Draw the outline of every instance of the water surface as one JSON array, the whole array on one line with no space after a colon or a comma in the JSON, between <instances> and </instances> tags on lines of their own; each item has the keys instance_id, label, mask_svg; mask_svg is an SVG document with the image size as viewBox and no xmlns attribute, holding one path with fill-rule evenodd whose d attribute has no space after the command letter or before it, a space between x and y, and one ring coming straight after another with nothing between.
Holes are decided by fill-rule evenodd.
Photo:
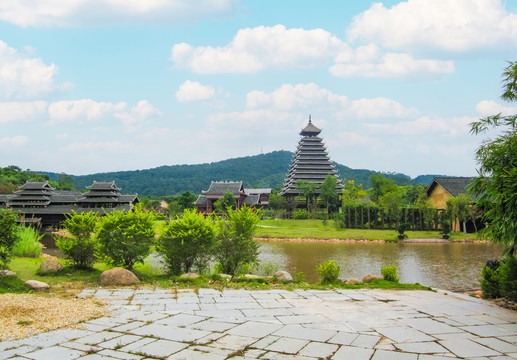
<instances>
[{"instance_id":1,"label":"water surface","mask_svg":"<svg viewBox=\"0 0 517 360\"><path fill-rule=\"evenodd\" d=\"M502 252L500 247L490 243L385 243L363 242L348 243L318 242L273 242L261 241L261 260L275 263L292 274L300 270L304 273L307 282L318 282L320 278L315 269L321 262L333 259L341 266L341 279L356 278L361 279L365 274L370 273L380 275L380 269L384 266L393 265L397 267L400 281L406 283L419 283L423 285L458 291L475 289L479 288L478 278L482 267L488 259L499 258Z\"/></svg>"}]
</instances>

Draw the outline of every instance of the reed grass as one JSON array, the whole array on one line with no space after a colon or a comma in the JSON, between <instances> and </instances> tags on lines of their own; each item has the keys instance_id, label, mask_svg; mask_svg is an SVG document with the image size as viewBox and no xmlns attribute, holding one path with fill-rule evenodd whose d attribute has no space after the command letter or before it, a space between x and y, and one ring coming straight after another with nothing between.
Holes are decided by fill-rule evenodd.
<instances>
[{"instance_id":1,"label":"reed grass","mask_svg":"<svg viewBox=\"0 0 517 360\"><path fill-rule=\"evenodd\" d=\"M39 257L42 251L43 246L40 242L40 239L44 236L39 233L39 231L31 227L20 226L18 229L18 234L19 240L15 244L12 250L12 255L19 257L31 257L35 258Z\"/></svg>"}]
</instances>

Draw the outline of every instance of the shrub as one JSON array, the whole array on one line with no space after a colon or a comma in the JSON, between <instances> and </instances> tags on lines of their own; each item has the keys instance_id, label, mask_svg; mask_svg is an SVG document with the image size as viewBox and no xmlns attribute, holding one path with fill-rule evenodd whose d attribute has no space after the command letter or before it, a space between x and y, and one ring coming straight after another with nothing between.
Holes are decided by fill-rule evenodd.
<instances>
[{"instance_id":1,"label":"shrub","mask_svg":"<svg viewBox=\"0 0 517 360\"><path fill-rule=\"evenodd\" d=\"M94 233L98 218L96 214L92 212L78 214L74 210L71 214L67 215L67 219L62 224L70 235L68 236L56 236L56 244L64 254L65 258L76 268L91 268L96 259L95 254L97 243Z\"/></svg>"},{"instance_id":2,"label":"shrub","mask_svg":"<svg viewBox=\"0 0 517 360\"><path fill-rule=\"evenodd\" d=\"M481 272L481 276L479 279L480 286L482 291L483 298L490 299L502 297L501 292L500 284L501 282L500 265L499 261L488 261L486 265L482 268Z\"/></svg>"},{"instance_id":3,"label":"shrub","mask_svg":"<svg viewBox=\"0 0 517 360\"><path fill-rule=\"evenodd\" d=\"M132 212L114 211L104 216L100 223L98 234L99 248L99 252L106 263L116 266L120 266L131 270L136 262L143 262L145 258L150 254L151 247L154 243L154 234L153 226L155 218L155 214L151 212L143 212L140 206L137 206Z\"/></svg>"},{"instance_id":4,"label":"shrub","mask_svg":"<svg viewBox=\"0 0 517 360\"><path fill-rule=\"evenodd\" d=\"M16 221L18 217L18 213L5 209L0 209L0 267L5 267L9 263L12 249L15 243L18 239L18 237Z\"/></svg>"},{"instance_id":5,"label":"shrub","mask_svg":"<svg viewBox=\"0 0 517 360\"><path fill-rule=\"evenodd\" d=\"M441 222L442 228L441 233L444 238L448 237L450 234L452 230L452 228L451 224L449 220L444 220Z\"/></svg>"},{"instance_id":6,"label":"shrub","mask_svg":"<svg viewBox=\"0 0 517 360\"><path fill-rule=\"evenodd\" d=\"M42 249L42 245L39 240L44 236L40 235L39 231L31 227L19 226L17 230L19 239L14 245L12 251L12 255L20 257L31 257L36 258L40 256Z\"/></svg>"},{"instance_id":7,"label":"shrub","mask_svg":"<svg viewBox=\"0 0 517 360\"><path fill-rule=\"evenodd\" d=\"M397 272L397 268L394 266L387 266L381 268L381 273L384 279L385 280L395 282L399 282L399 278Z\"/></svg>"},{"instance_id":8,"label":"shrub","mask_svg":"<svg viewBox=\"0 0 517 360\"><path fill-rule=\"evenodd\" d=\"M305 275L304 273L300 271L301 272L296 272L296 274L294 278L293 277L293 282L296 283L301 283L305 282Z\"/></svg>"},{"instance_id":9,"label":"shrub","mask_svg":"<svg viewBox=\"0 0 517 360\"><path fill-rule=\"evenodd\" d=\"M222 272L227 274L234 275L240 264L253 264L257 262L259 251L259 244L253 240L256 225L259 221L260 212L242 205L240 209L236 210L230 209L224 218L217 223L217 231L216 240L215 257L220 264Z\"/></svg>"},{"instance_id":10,"label":"shrub","mask_svg":"<svg viewBox=\"0 0 517 360\"><path fill-rule=\"evenodd\" d=\"M511 301L517 302L517 258L512 255L508 255L502 263L499 268L500 276L500 287L502 296Z\"/></svg>"},{"instance_id":11,"label":"shrub","mask_svg":"<svg viewBox=\"0 0 517 360\"><path fill-rule=\"evenodd\" d=\"M170 273L175 275L179 275L184 272L190 272L192 267L196 267L200 270L207 267L209 259L211 256L215 242L215 237L214 228L209 219L204 217L203 213L198 213L194 210L185 209L183 213L183 217L170 222L164 233L159 237L157 250L164 256L166 265Z\"/></svg>"},{"instance_id":12,"label":"shrub","mask_svg":"<svg viewBox=\"0 0 517 360\"><path fill-rule=\"evenodd\" d=\"M335 283L337 280L340 274L340 266L336 264L337 263L333 260L329 260L331 261L324 262L317 267L317 271L321 278L321 282L324 283Z\"/></svg>"},{"instance_id":13,"label":"shrub","mask_svg":"<svg viewBox=\"0 0 517 360\"><path fill-rule=\"evenodd\" d=\"M399 234L399 239L403 239L407 238L407 235L405 233L405 231L409 230L411 228L411 224L406 222L407 223L401 223L397 228L397 230Z\"/></svg>"},{"instance_id":14,"label":"shrub","mask_svg":"<svg viewBox=\"0 0 517 360\"><path fill-rule=\"evenodd\" d=\"M294 212L294 216L296 219L300 219L300 220L304 219L308 219L309 218L309 214L307 210L303 209L299 209Z\"/></svg>"}]
</instances>

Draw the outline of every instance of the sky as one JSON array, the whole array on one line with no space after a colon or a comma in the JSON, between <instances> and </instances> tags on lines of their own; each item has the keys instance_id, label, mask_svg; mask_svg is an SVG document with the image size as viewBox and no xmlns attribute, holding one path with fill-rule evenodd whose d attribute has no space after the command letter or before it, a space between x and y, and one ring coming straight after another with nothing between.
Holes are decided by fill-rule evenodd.
<instances>
[{"instance_id":1,"label":"sky","mask_svg":"<svg viewBox=\"0 0 517 360\"><path fill-rule=\"evenodd\" d=\"M0 5L0 165L79 175L113 171L145 169L166 165L206 163L281 150L295 151L302 130L310 115L314 124L323 129L321 135L332 160L352 168L404 173L412 177L422 174L476 176L475 152L485 137L470 135L470 123L488 115L517 113L517 104L501 101L502 72L509 62L517 60L517 0L418 0L371 2L367 1L239 0L1 0Z\"/></svg>"}]
</instances>

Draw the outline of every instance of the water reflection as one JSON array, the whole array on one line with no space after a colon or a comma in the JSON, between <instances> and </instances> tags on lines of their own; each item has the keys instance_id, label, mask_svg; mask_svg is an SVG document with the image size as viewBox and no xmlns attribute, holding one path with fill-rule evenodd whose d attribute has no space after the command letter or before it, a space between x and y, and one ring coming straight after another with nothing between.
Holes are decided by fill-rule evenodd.
<instances>
[{"instance_id":1,"label":"water reflection","mask_svg":"<svg viewBox=\"0 0 517 360\"><path fill-rule=\"evenodd\" d=\"M482 266L487 260L500 257L502 251L500 247L489 243L370 243L366 242L350 243L308 242L262 242L260 260L274 262L293 274L299 271L303 272L308 282L319 282L319 277L315 269L321 262L333 259L341 266L341 278L356 278L361 279L366 273L380 274L381 267L389 265L396 265L402 283L416 283L451 290L463 290L479 288L478 277Z\"/></svg>"}]
</instances>

